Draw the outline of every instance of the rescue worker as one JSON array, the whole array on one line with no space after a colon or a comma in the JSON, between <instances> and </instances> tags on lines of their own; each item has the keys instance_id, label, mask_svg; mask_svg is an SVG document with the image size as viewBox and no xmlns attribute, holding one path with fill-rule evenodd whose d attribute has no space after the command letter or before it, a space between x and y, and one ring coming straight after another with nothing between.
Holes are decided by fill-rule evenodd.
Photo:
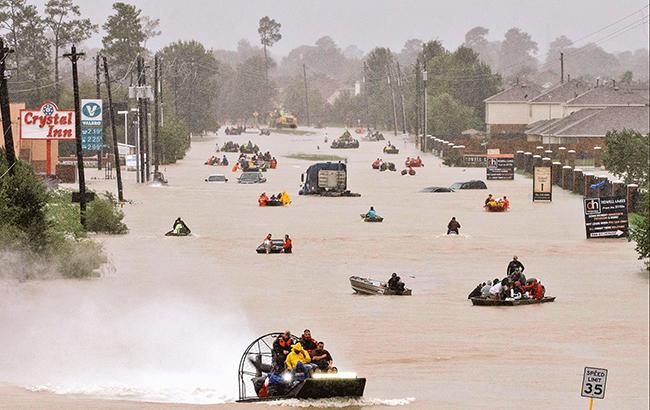
<instances>
[{"instance_id":1,"label":"rescue worker","mask_svg":"<svg viewBox=\"0 0 650 410\"><path fill-rule=\"evenodd\" d=\"M307 350L307 352L311 355L312 351L316 349L318 344L316 340L312 338L311 333L309 329L305 329L302 335L299 340L299 341L303 348Z\"/></svg>"},{"instance_id":2,"label":"rescue worker","mask_svg":"<svg viewBox=\"0 0 650 410\"><path fill-rule=\"evenodd\" d=\"M269 233L264 240L263 244L267 254L271 253L272 245L272 237L271 233Z\"/></svg>"},{"instance_id":3,"label":"rescue worker","mask_svg":"<svg viewBox=\"0 0 650 410\"><path fill-rule=\"evenodd\" d=\"M533 290L533 296L535 300L542 300L545 294L545 288L541 283L539 280Z\"/></svg>"},{"instance_id":4,"label":"rescue worker","mask_svg":"<svg viewBox=\"0 0 650 410\"><path fill-rule=\"evenodd\" d=\"M459 230L461 227L460 223L459 223L454 216L448 224L448 228L447 235L454 233L457 235L459 234Z\"/></svg>"},{"instance_id":5,"label":"rescue worker","mask_svg":"<svg viewBox=\"0 0 650 410\"><path fill-rule=\"evenodd\" d=\"M494 201L492 193L491 195L490 193L484 202L484 205L487 206L489 202Z\"/></svg>"},{"instance_id":6,"label":"rescue worker","mask_svg":"<svg viewBox=\"0 0 650 410\"><path fill-rule=\"evenodd\" d=\"M512 275L518 268L522 272L525 270L524 265L519 261L517 256L515 255L508 265L507 270L507 274L508 276Z\"/></svg>"},{"instance_id":7,"label":"rescue worker","mask_svg":"<svg viewBox=\"0 0 650 410\"><path fill-rule=\"evenodd\" d=\"M285 236L283 247L283 252L286 253L292 253L292 241L287 233Z\"/></svg>"},{"instance_id":8,"label":"rescue worker","mask_svg":"<svg viewBox=\"0 0 650 410\"><path fill-rule=\"evenodd\" d=\"M371 219L375 219L377 216L377 215L376 211L375 211L373 206L371 206L369 210L366 214L366 217Z\"/></svg>"},{"instance_id":9,"label":"rescue worker","mask_svg":"<svg viewBox=\"0 0 650 410\"><path fill-rule=\"evenodd\" d=\"M266 196L265 192L263 192L258 199L258 202L259 206L266 206L269 200L270 199Z\"/></svg>"},{"instance_id":10,"label":"rescue worker","mask_svg":"<svg viewBox=\"0 0 650 410\"><path fill-rule=\"evenodd\" d=\"M291 199L289 195L286 191L283 191L280 196L280 201L281 201L283 206L289 205L291 203Z\"/></svg>"},{"instance_id":11,"label":"rescue worker","mask_svg":"<svg viewBox=\"0 0 650 410\"><path fill-rule=\"evenodd\" d=\"M506 211L509 208L510 202L504 194L504 196L502 201L503 207Z\"/></svg>"},{"instance_id":12,"label":"rescue worker","mask_svg":"<svg viewBox=\"0 0 650 410\"><path fill-rule=\"evenodd\" d=\"M379 169L381 165L382 162L380 158L377 158L374 162L373 160L372 167L374 169Z\"/></svg>"},{"instance_id":13,"label":"rescue worker","mask_svg":"<svg viewBox=\"0 0 650 410\"><path fill-rule=\"evenodd\" d=\"M273 344L272 354L273 356L273 363L280 371L284 369L285 361L287 357L291 351L291 347L293 344L293 340L291 336L291 332L287 329L281 336L277 337Z\"/></svg>"}]
</instances>

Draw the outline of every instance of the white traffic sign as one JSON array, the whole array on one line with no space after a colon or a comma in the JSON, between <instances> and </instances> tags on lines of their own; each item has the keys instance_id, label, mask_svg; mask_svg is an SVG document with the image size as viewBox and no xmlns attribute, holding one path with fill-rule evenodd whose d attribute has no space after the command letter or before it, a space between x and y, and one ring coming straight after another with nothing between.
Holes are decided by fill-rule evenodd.
<instances>
[{"instance_id":1,"label":"white traffic sign","mask_svg":"<svg viewBox=\"0 0 650 410\"><path fill-rule=\"evenodd\" d=\"M604 399L608 369L585 367L584 370L583 381L582 385L581 396L586 397L600 399Z\"/></svg>"}]
</instances>

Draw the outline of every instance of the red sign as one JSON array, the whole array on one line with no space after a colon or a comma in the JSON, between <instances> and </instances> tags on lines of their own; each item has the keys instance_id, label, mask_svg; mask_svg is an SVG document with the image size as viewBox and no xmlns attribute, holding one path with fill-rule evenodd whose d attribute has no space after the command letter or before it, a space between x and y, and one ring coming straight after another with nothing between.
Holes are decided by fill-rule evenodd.
<instances>
[{"instance_id":1,"label":"red sign","mask_svg":"<svg viewBox=\"0 0 650 410\"><path fill-rule=\"evenodd\" d=\"M76 138L75 127L75 114L74 110L61 110L54 102L46 101L36 110L20 110L20 138L24 140L73 140Z\"/></svg>"}]
</instances>

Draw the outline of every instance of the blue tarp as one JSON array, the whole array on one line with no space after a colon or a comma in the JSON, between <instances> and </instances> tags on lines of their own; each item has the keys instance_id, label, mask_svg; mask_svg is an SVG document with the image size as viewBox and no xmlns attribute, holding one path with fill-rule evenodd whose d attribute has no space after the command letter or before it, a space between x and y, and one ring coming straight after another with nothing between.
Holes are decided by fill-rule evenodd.
<instances>
[{"instance_id":1,"label":"blue tarp","mask_svg":"<svg viewBox=\"0 0 650 410\"><path fill-rule=\"evenodd\" d=\"M592 189L599 189L603 187L607 182L607 180L603 180L603 181L593 184L589 187Z\"/></svg>"}]
</instances>

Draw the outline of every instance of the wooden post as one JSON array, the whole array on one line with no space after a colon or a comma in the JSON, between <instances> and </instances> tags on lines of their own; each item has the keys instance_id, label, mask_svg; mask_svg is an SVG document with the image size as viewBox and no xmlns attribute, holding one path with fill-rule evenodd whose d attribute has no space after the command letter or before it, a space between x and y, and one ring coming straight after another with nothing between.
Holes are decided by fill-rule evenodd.
<instances>
[{"instance_id":1,"label":"wooden post","mask_svg":"<svg viewBox=\"0 0 650 410\"><path fill-rule=\"evenodd\" d=\"M584 192L584 179L583 170L578 168L574 168L573 171L573 187L572 191L575 193L581 194L581 196Z\"/></svg>"},{"instance_id":2,"label":"wooden post","mask_svg":"<svg viewBox=\"0 0 650 410\"><path fill-rule=\"evenodd\" d=\"M549 158L552 159L553 159L553 151L551 150L545 150L544 152L544 156Z\"/></svg>"},{"instance_id":3,"label":"wooden post","mask_svg":"<svg viewBox=\"0 0 650 410\"><path fill-rule=\"evenodd\" d=\"M562 176L562 165L561 163L556 161L552 163L552 181L554 185L556 185L561 186Z\"/></svg>"},{"instance_id":4,"label":"wooden post","mask_svg":"<svg viewBox=\"0 0 650 410\"><path fill-rule=\"evenodd\" d=\"M590 187L594 182L595 178L593 174L589 173L584 173L584 186L583 195L588 198L589 198L593 197L593 193Z\"/></svg>"},{"instance_id":5,"label":"wooden post","mask_svg":"<svg viewBox=\"0 0 650 410\"><path fill-rule=\"evenodd\" d=\"M602 167L602 149L600 146L596 146L595 148L594 146L594 167L598 169Z\"/></svg>"},{"instance_id":6,"label":"wooden post","mask_svg":"<svg viewBox=\"0 0 650 410\"><path fill-rule=\"evenodd\" d=\"M569 166L563 166L562 171L562 188L565 189L570 189L570 179L572 172L572 168Z\"/></svg>"},{"instance_id":7,"label":"wooden post","mask_svg":"<svg viewBox=\"0 0 650 410\"><path fill-rule=\"evenodd\" d=\"M625 197L626 195L625 185L624 185L623 181L617 180L616 181L612 181L612 195L610 196L619 197Z\"/></svg>"},{"instance_id":8,"label":"wooden post","mask_svg":"<svg viewBox=\"0 0 650 410\"><path fill-rule=\"evenodd\" d=\"M567 160L566 156L567 156L567 148L562 146L558 148L558 153L559 161L564 165L566 165L566 160Z\"/></svg>"},{"instance_id":9,"label":"wooden post","mask_svg":"<svg viewBox=\"0 0 650 410\"><path fill-rule=\"evenodd\" d=\"M532 173L533 167L533 156L531 152L525 152L524 155L524 169L526 173Z\"/></svg>"},{"instance_id":10,"label":"wooden post","mask_svg":"<svg viewBox=\"0 0 650 410\"><path fill-rule=\"evenodd\" d=\"M515 154L515 168L519 170L524 168L524 151L520 150L517 150Z\"/></svg>"},{"instance_id":11,"label":"wooden post","mask_svg":"<svg viewBox=\"0 0 650 410\"><path fill-rule=\"evenodd\" d=\"M627 200L628 212L635 212L637 209L638 201L639 197L638 186L637 184L627 184Z\"/></svg>"},{"instance_id":12,"label":"wooden post","mask_svg":"<svg viewBox=\"0 0 650 410\"><path fill-rule=\"evenodd\" d=\"M535 151L536 154L542 156L544 152L544 147L542 146L536 146Z\"/></svg>"},{"instance_id":13,"label":"wooden post","mask_svg":"<svg viewBox=\"0 0 650 410\"><path fill-rule=\"evenodd\" d=\"M533 167L541 167L542 165L542 157L539 155L533 155Z\"/></svg>"},{"instance_id":14,"label":"wooden post","mask_svg":"<svg viewBox=\"0 0 650 410\"><path fill-rule=\"evenodd\" d=\"M567 153L567 162L570 167L575 167L576 161L576 151L574 150L569 150Z\"/></svg>"}]
</instances>

